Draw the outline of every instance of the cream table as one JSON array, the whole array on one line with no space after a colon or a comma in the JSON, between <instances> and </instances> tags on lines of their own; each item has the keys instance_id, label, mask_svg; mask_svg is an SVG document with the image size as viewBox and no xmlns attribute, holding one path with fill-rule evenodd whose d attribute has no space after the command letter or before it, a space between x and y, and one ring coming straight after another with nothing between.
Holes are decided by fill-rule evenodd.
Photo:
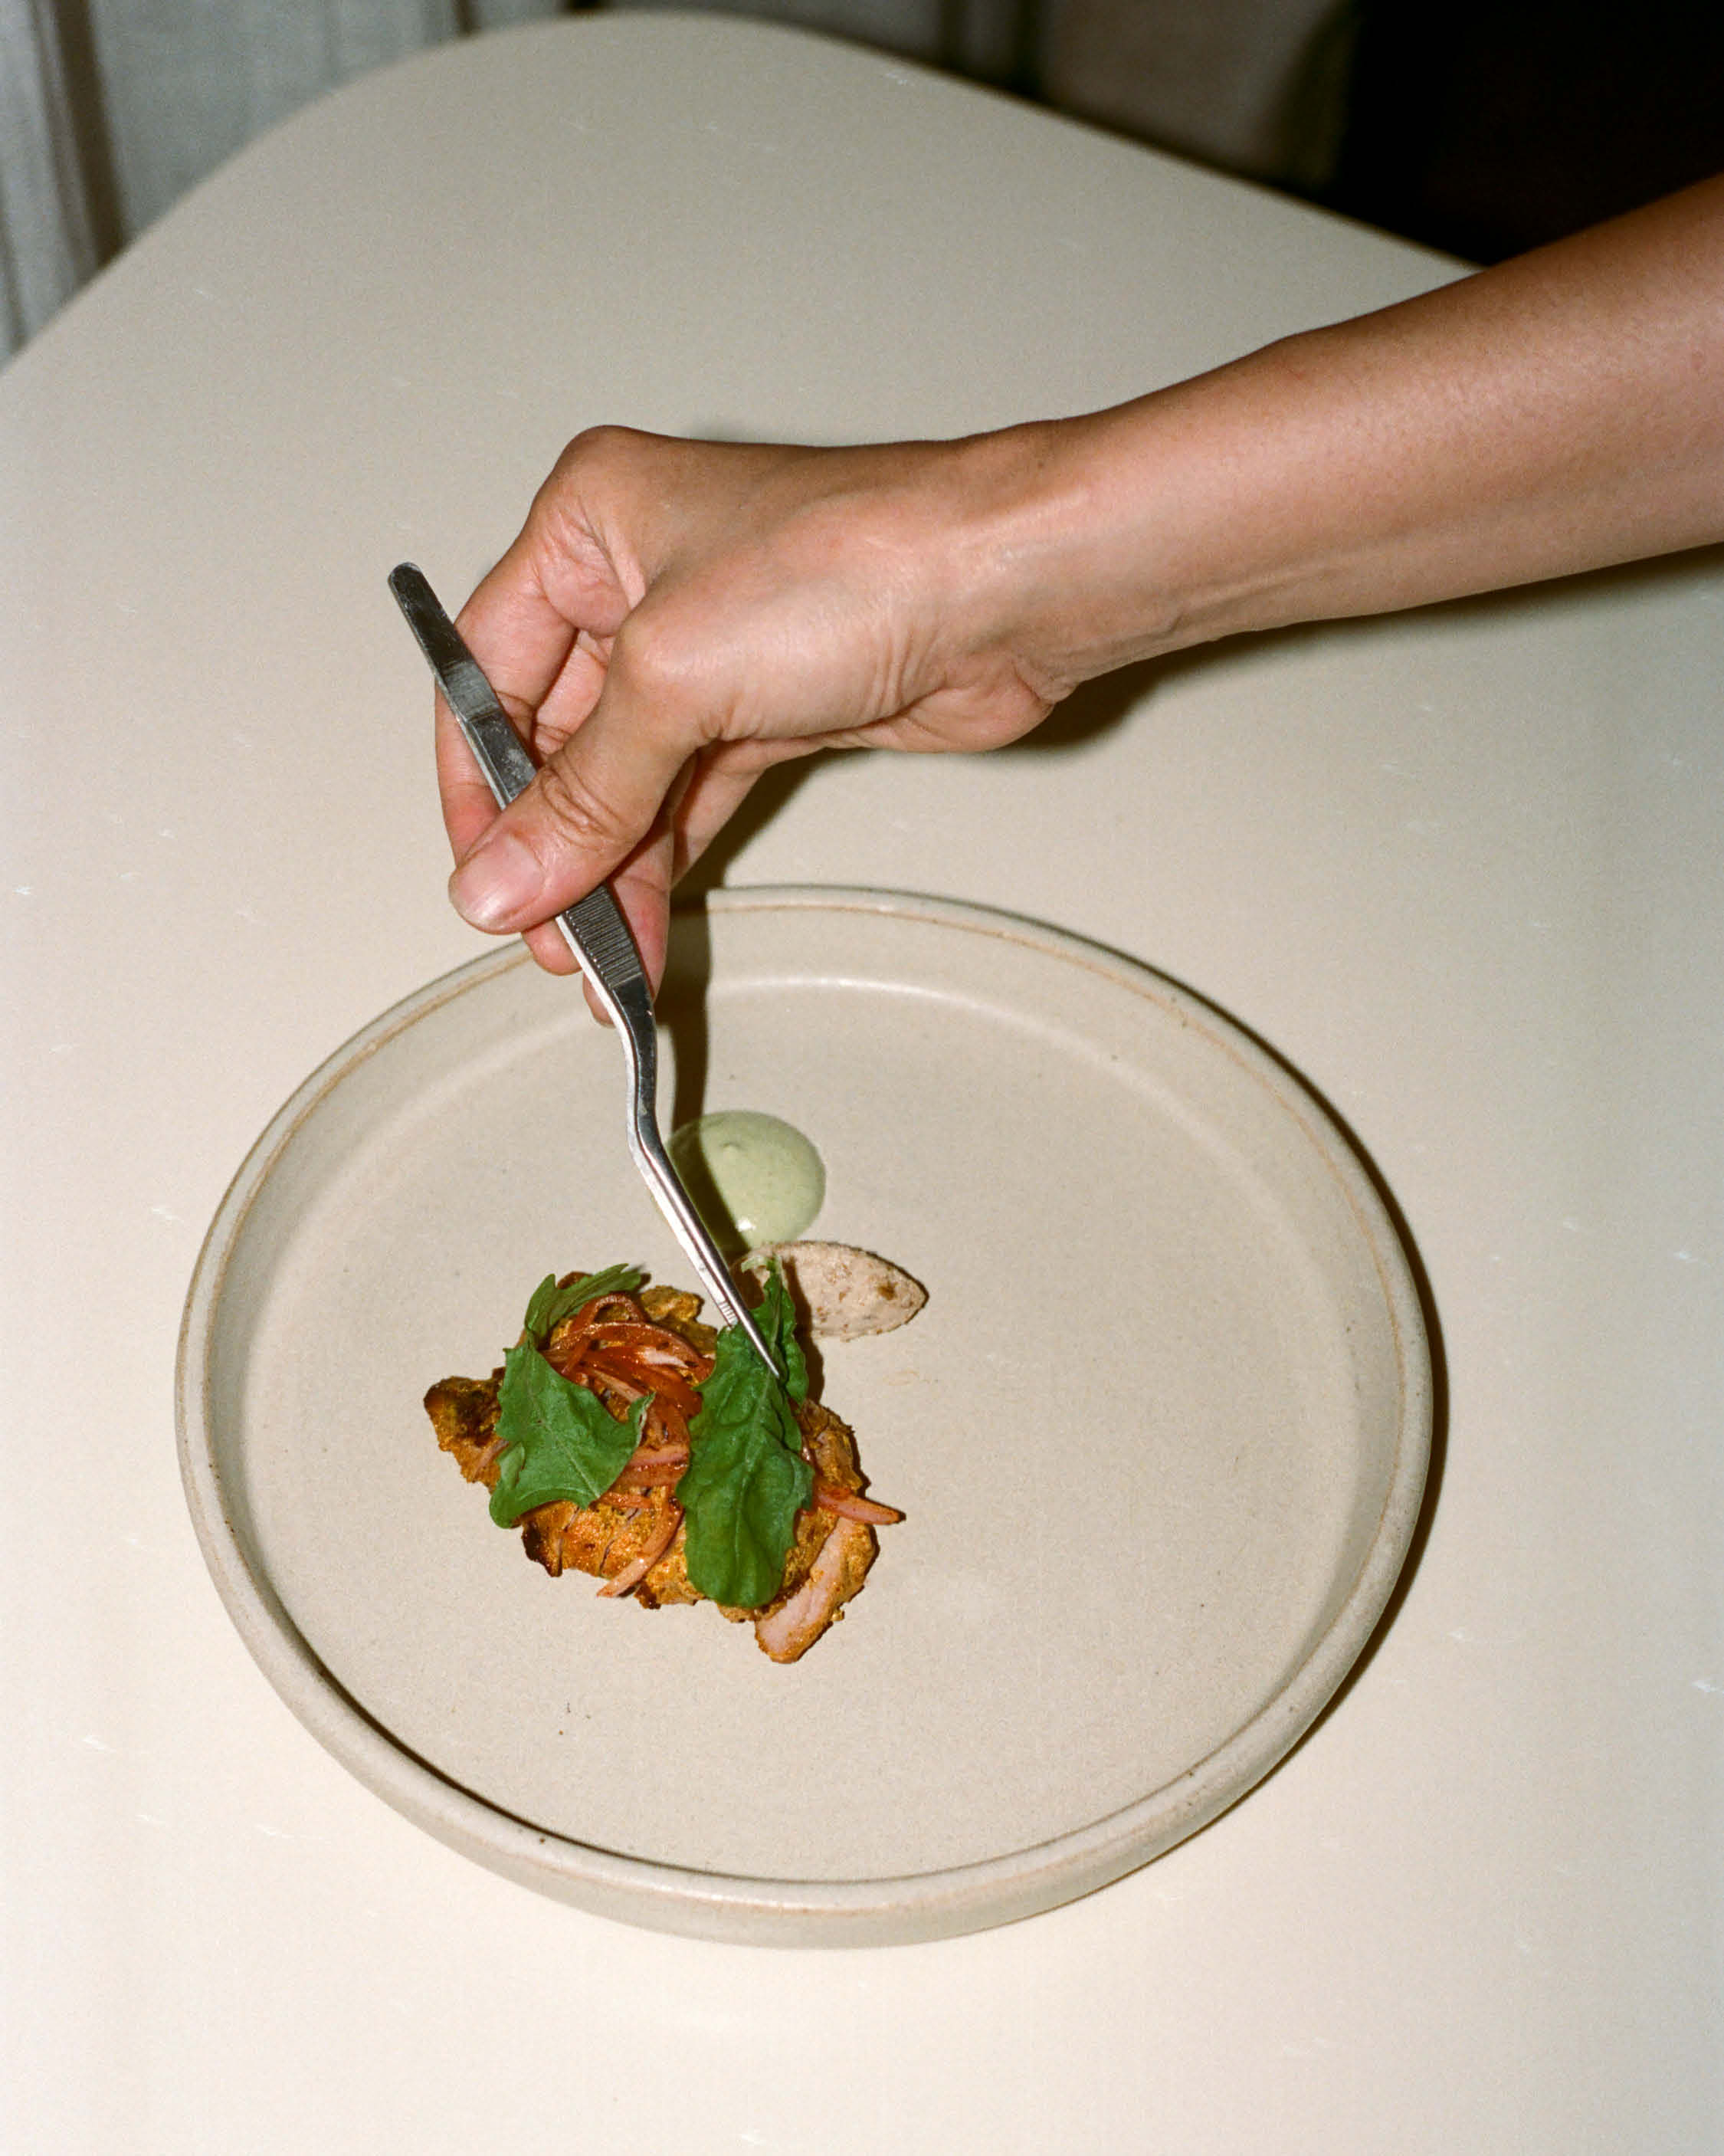
<instances>
[{"instance_id":1,"label":"cream table","mask_svg":"<svg viewBox=\"0 0 1724 2156\"><path fill-rule=\"evenodd\" d=\"M484 38L358 83L247 151L126 254L0 378L0 657L5 685L6 1126L4 2145L21 2152L442 2151L613 2144L710 2150L1703 2151L1724 2139L1721 1349L1724 1332L1724 577L1706 557L1389 621L1239 642L1098 687L1031 747L981 762L833 761L774 794L714 871L732 883L821 880L934 892L1047 919L1157 965L1244 1019L1340 1109L1394 1194L1428 1276L1445 1379L1438 1473L1402 1597L1341 1704L1263 1786L1198 1836L1121 1883L1048 1916L938 1944L818 1953L716 1946L631 1930L546 1901L451 1854L350 1779L276 1701L228 1625L198 1557L176 1471L171 1388L178 1314L203 1230L251 1139L307 1070L377 1012L476 948L444 902L422 670L388 604L383 572L413 554L457 598L502 544L565 437L587 422L824 439L956 432L1110 401L1455 275L1452 264L902 64L788 32L662 14L607 16Z\"/></svg>"}]
</instances>

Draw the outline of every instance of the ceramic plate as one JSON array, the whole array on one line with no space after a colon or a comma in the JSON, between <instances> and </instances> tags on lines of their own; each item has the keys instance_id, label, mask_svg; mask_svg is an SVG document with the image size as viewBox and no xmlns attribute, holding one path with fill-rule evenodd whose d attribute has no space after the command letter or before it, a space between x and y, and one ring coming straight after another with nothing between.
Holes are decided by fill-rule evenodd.
<instances>
[{"instance_id":1,"label":"ceramic plate","mask_svg":"<svg viewBox=\"0 0 1724 2156\"><path fill-rule=\"evenodd\" d=\"M629 1260L685 1285L688 1270L628 1161L620 1051L573 990L509 949L462 968L380 1018L304 1084L260 1138L218 1211L193 1281L181 1353L181 1445L191 1509L218 1587L253 1654L294 1712L369 1786L436 1835L508 1876L603 1914L712 1937L805 1943L919 1938L982 1927L1053 1906L1141 1866L1239 1799L1309 1727L1367 1641L1403 1561L1424 1487L1431 1409L1427 1341L1406 1258L1368 1178L1335 1126L1288 1071L1212 1009L1137 964L1046 927L951 902L800 888L722 893L678 927L664 998L666 1122L721 1106L770 1111L813 1138L828 1172L818 1234L884 1253L927 1286L925 1312L894 1334L824 1350L824 1397L855 1429L874 1493L905 1510L849 1614L796 1666L776 1666L710 1605L649 1612L534 1566L434 1441L420 1400L435 1379L491 1370L544 1273Z\"/></svg>"}]
</instances>

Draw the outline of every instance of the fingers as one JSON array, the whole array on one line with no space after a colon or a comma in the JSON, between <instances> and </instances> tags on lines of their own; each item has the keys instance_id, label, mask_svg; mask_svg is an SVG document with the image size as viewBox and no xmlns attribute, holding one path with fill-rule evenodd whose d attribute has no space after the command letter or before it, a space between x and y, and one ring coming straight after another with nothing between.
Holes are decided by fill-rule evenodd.
<instances>
[{"instance_id":1,"label":"fingers","mask_svg":"<svg viewBox=\"0 0 1724 2156\"><path fill-rule=\"evenodd\" d=\"M718 757L696 759L680 773L653 833L608 880L627 921L654 993L662 979L667 952L671 894L675 885L700 856L747 795L759 773L757 765L745 768L723 762L721 751ZM577 962L554 919L526 932L523 938L536 960L548 971L566 975L577 970ZM595 1017L608 1021L589 987L586 996Z\"/></svg>"},{"instance_id":2,"label":"fingers","mask_svg":"<svg viewBox=\"0 0 1724 2156\"><path fill-rule=\"evenodd\" d=\"M590 441L577 439L540 490L519 536L461 608L456 624L518 732L542 758L582 722L603 684L605 645L639 595L644 583L638 564L620 558L598 539L582 499L582 470L593 454ZM452 716L439 699L437 714L437 764L445 824L457 860L469 850L497 813L488 788L476 773Z\"/></svg>"},{"instance_id":3,"label":"fingers","mask_svg":"<svg viewBox=\"0 0 1724 2156\"><path fill-rule=\"evenodd\" d=\"M457 624L507 706L512 697L523 711L538 711L562 677L578 628L598 638L611 636L643 594L647 579L637 550L605 539L598 502L619 490L631 512L627 522L639 524L634 498L643 484L634 470L638 463L653 469L654 442L619 429L598 429L571 442L536 496L521 533L462 608Z\"/></svg>"},{"instance_id":4,"label":"fingers","mask_svg":"<svg viewBox=\"0 0 1724 2156\"><path fill-rule=\"evenodd\" d=\"M602 691L589 712L541 767L531 786L486 828L462 859L449 883L451 901L472 924L495 934L531 928L580 898L628 861L654 828L685 767L703 745L706 722L698 699L652 677L623 636L615 644Z\"/></svg>"},{"instance_id":5,"label":"fingers","mask_svg":"<svg viewBox=\"0 0 1724 2156\"><path fill-rule=\"evenodd\" d=\"M462 608L456 624L523 740L531 740L533 716L558 678L575 647L577 629L552 605L529 570L523 582L519 541ZM498 811L445 701L439 694L435 706L435 749L437 775L446 830L457 860L468 851Z\"/></svg>"},{"instance_id":6,"label":"fingers","mask_svg":"<svg viewBox=\"0 0 1724 2156\"><path fill-rule=\"evenodd\" d=\"M551 691L567 660L577 634L579 619L548 593L528 527L474 592L458 616L457 627L504 702L528 712L536 711Z\"/></svg>"},{"instance_id":7,"label":"fingers","mask_svg":"<svg viewBox=\"0 0 1724 2156\"><path fill-rule=\"evenodd\" d=\"M745 766L721 750L700 758L691 767L675 821L675 849L671 865L672 881L679 880L702 855L752 790L765 764L757 757L751 757Z\"/></svg>"},{"instance_id":8,"label":"fingers","mask_svg":"<svg viewBox=\"0 0 1724 2156\"><path fill-rule=\"evenodd\" d=\"M468 850L497 814L496 803L441 692L434 699L434 737L437 778L445 829L457 860Z\"/></svg>"},{"instance_id":9,"label":"fingers","mask_svg":"<svg viewBox=\"0 0 1724 2156\"><path fill-rule=\"evenodd\" d=\"M668 947L671 893L675 885L734 812L755 781L756 771L715 771L704 757L691 762L678 777L656 830L608 880L626 919L654 993L663 978ZM586 998L594 1015L608 1023L589 986ZM559 935L557 941L562 957L570 956Z\"/></svg>"},{"instance_id":10,"label":"fingers","mask_svg":"<svg viewBox=\"0 0 1724 2156\"><path fill-rule=\"evenodd\" d=\"M675 824L675 810L686 779L680 779L653 834L608 880L627 922L654 993L662 978L668 942L670 892L682 868L683 852ZM565 974L577 970L577 961L555 920L527 932L524 939L536 960L548 971ZM589 983L584 985L587 1001L593 1016L607 1024L610 1020Z\"/></svg>"},{"instance_id":11,"label":"fingers","mask_svg":"<svg viewBox=\"0 0 1724 2156\"><path fill-rule=\"evenodd\" d=\"M655 993L664 974L669 934L670 895L673 877L673 839L669 826L611 879L611 889L629 923L649 982Z\"/></svg>"}]
</instances>

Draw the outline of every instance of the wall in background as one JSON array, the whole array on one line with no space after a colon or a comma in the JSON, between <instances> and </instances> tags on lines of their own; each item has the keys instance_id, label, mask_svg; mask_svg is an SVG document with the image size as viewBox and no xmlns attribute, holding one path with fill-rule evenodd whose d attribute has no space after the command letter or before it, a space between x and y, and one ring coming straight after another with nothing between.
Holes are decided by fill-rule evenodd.
<instances>
[{"instance_id":1,"label":"wall in background","mask_svg":"<svg viewBox=\"0 0 1724 2156\"><path fill-rule=\"evenodd\" d=\"M1478 261L1495 260L1724 169L1724 0L1638 0L1632 9L1594 0L613 0L618 6L719 6L845 36L989 82ZM0 358L24 341L103 261L251 136L331 86L444 38L574 10L600 0L0 0Z\"/></svg>"}]
</instances>

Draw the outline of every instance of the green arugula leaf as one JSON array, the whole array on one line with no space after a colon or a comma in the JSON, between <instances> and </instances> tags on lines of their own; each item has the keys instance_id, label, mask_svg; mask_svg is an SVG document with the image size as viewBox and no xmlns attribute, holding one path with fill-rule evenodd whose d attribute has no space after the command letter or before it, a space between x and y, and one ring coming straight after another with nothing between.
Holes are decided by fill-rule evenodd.
<instances>
[{"instance_id":1,"label":"green arugula leaf","mask_svg":"<svg viewBox=\"0 0 1724 2156\"><path fill-rule=\"evenodd\" d=\"M595 1394L564 1378L546 1361L530 1339L507 1351L499 1396L498 1432L504 1442L499 1477L490 1499L490 1517L499 1526L513 1527L525 1513L542 1504L562 1500L588 1506L612 1486L635 1450L649 1404L647 1398L635 1402L626 1423L615 1420Z\"/></svg>"},{"instance_id":2,"label":"green arugula leaf","mask_svg":"<svg viewBox=\"0 0 1724 2156\"><path fill-rule=\"evenodd\" d=\"M541 1343L548 1336L550 1328L549 1314L557 1297L557 1285L556 1274L548 1274L539 1285L529 1301L523 1318L523 1331L529 1338Z\"/></svg>"},{"instance_id":3,"label":"green arugula leaf","mask_svg":"<svg viewBox=\"0 0 1724 2156\"><path fill-rule=\"evenodd\" d=\"M644 1282L644 1276L637 1269L620 1264L559 1287L555 1275L547 1275L530 1300L524 1320L524 1330L533 1341L542 1344L557 1325L587 1303L607 1293L634 1293Z\"/></svg>"},{"instance_id":4,"label":"green arugula leaf","mask_svg":"<svg viewBox=\"0 0 1724 2156\"><path fill-rule=\"evenodd\" d=\"M784 1389L793 1403L800 1405L807 1399L808 1379L804 1354L797 1333L794 1306L784 1281L778 1260L774 1257L770 1265L764 1299L753 1315L762 1337L785 1374ZM753 1357L754 1366L758 1368L758 1358Z\"/></svg>"},{"instance_id":5,"label":"green arugula leaf","mask_svg":"<svg viewBox=\"0 0 1724 2156\"><path fill-rule=\"evenodd\" d=\"M759 1360L740 1325L719 1333L714 1371L700 1389L702 1406L690 1424L690 1463L675 1491L685 1514L685 1557L690 1580L702 1593L728 1607L759 1608L779 1592L798 1514L813 1496L813 1470L801 1455L802 1438L790 1403L807 1397L807 1372L788 1295L775 1262L756 1322L787 1375L782 1385Z\"/></svg>"}]
</instances>

